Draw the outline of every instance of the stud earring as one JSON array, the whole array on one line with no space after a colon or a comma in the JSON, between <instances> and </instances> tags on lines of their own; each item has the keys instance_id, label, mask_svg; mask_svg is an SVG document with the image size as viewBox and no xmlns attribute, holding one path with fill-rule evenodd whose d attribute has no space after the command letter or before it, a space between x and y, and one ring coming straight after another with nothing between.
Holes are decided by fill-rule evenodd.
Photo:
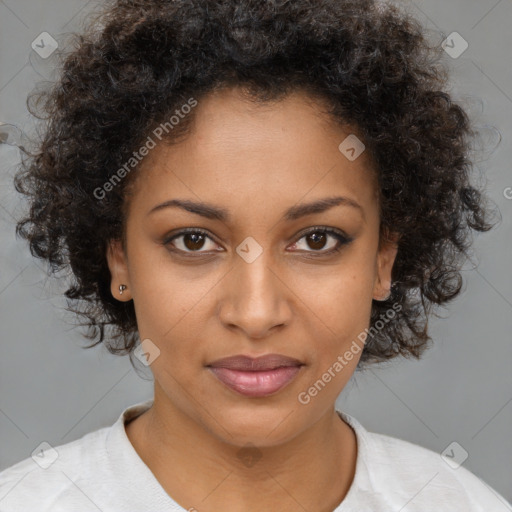
<instances>
[{"instance_id":1,"label":"stud earring","mask_svg":"<svg viewBox=\"0 0 512 512\"><path fill-rule=\"evenodd\" d=\"M122 295L124 290L126 290L127 286L123 284L122 283L119 287L119 294Z\"/></svg>"}]
</instances>

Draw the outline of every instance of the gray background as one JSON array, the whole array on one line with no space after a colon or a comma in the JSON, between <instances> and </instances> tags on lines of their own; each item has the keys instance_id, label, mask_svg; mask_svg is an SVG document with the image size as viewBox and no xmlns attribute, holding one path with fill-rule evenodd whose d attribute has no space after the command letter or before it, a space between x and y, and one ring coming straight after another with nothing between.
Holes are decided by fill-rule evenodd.
<instances>
[{"instance_id":1,"label":"gray background","mask_svg":"<svg viewBox=\"0 0 512 512\"><path fill-rule=\"evenodd\" d=\"M465 102L492 149L496 144L496 129L503 138L495 150L481 153L477 166L486 176L488 193L500 209L503 220L493 231L475 237L475 265L466 264L464 293L443 314L444 318L431 320L431 331L435 344L421 361L397 361L354 377L338 400L338 405L371 430L410 441L441 453L454 440L470 454L463 465L512 502L512 274L510 270L512 251L512 198L512 171L512 121L511 0L420 0L403 4L429 28L434 39L441 41L454 30L462 35L470 47L457 59L445 55L453 73L451 85L455 98ZM1 144L0 149L0 361L0 471L28 456L44 440L55 446L69 442L93 430L112 424L126 406L152 397L151 373L141 365L139 374L133 370L127 357L113 357L101 346L85 351L80 331L73 328L73 317L63 311L62 284L46 277L43 263L32 259L24 242L14 238L14 221L23 205L11 186L19 155L17 147ZM24 105L28 92L39 82L51 76L51 59L38 59L31 47L32 41L44 30L59 40L67 32L79 30L86 14L95 7L97 1L63 0L0 0L0 120L30 132L33 122ZM495 510L507 510L499 504Z\"/></svg>"}]
</instances>

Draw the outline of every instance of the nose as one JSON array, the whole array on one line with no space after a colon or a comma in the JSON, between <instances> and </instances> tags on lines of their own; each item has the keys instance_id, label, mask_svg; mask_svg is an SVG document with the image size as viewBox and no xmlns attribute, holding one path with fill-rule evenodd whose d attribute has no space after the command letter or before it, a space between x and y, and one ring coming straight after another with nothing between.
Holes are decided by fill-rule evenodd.
<instances>
[{"instance_id":1,"label":"nose","mask_svg":"<svg viewBox=\"0 0 512 512\"><path fill-rule=\"evenodd\" d=\"M222 288L223 292L218 311L219 317L224 326L230 329L239 329L248 337L254 339L266 338L271 330L290 324L292 312L290 301L293 293L287 285L285 277L279 267L270 261L265 250L263 252L256 260L249 263L236 255L234 262L234 267L225 278Z\"/></svg>"}]
</instances>

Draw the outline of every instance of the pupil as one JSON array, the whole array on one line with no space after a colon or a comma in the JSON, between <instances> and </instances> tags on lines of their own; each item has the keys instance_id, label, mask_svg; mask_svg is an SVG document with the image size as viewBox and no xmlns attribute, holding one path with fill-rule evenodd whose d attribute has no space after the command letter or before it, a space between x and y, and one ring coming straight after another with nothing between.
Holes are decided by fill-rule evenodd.
<instances>
[{"instance_id":1,"label":"pupil","mask_svg":"<svg viewBox=\"0 0 512 512\"><path fill-rule=\"evenodd\" d=\"M186 234L184 237L184 243L187 248L191 250L197 249L201 248L203 244L200 243L199 248L197 245L193 245L198 243L198 240L204 243L204 236L200 234ZM193 239L192 244L188 243L189 239Z\"/></svg>"},{"instance_id":2,"label":"pupil","mask_svg":"<svg viewBox=\"0 0 512 512\"><path fill-rule=\"evenodd\" d=\"M325 244L325 240L326 236L325 233L318 235L318 233L313 233L309 235L309 239L313 239L313 246L310 245L311 248L318 249L322 249Z\"/></svg>"}]
</instances>

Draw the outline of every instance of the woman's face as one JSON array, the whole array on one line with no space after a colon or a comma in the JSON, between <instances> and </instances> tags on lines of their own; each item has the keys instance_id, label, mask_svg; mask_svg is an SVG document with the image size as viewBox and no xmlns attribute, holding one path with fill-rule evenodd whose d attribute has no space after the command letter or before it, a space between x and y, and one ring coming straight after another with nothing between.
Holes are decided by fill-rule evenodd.
<instances>
[{"instance_id":1,"label":"woman's face","mask_svg":"<svg viewBox=\"0 0 512 512\"><path fill-rule=\"evenodd\" d=\"M224 442L240 445L250 442L265 447L288 441L332 412L335 400L355 370L360 356L364 330L369 327L372 298L383 298L388 292L396 247L389 245L378 250L379 221L376 185L366 152L352 160L352 151L342 153L339 146L351 132L332 125L301 92L263 107L245 102L234 88L210 95L196 106L193 132L185 141L171 147L160 143L145 157L130 200L126 226L127 246L125 255L117 242L108 253L113 295L120 300L133 300L141 340L151 339L154 360L150 366L155 378L155 407L193 422ZM232 370L214 370L209 366L220 359L238 355L256 357L275 353L299 361L301 366L249 375ZM345 198L334 206L300 211L304 205L335 197ZM193 212L178 206L164 206L170 200L206 205ZM206 233L179 234L184 229L196 228ZM121 297L118 291L120 283L128 286ZM223 383L223 375L235 388Z\"/></svg>"}]
</instances>

